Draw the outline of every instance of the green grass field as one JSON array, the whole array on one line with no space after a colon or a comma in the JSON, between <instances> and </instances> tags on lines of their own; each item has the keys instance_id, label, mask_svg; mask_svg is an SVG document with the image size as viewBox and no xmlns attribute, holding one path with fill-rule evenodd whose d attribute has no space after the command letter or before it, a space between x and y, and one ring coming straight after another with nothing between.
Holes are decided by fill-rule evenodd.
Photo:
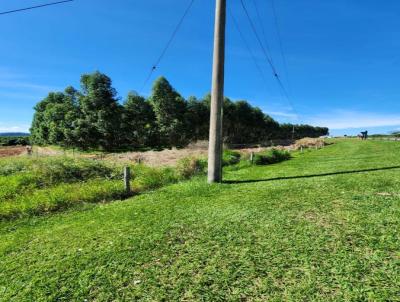
<instances>
[{"instance_id":1,"label":"green grass field","mask_svg":"<svg viewBox=\"0 0 400 302\"><path fill-rule=\"evenodd\" d=\"M240 169L227 168L225 172L225 184L208 186L203 176L171 185L122 201L104 204L94 204L44 216L36 216L0 222L0 301L248 301L400 301L400 142L362 141L348 139L339 141L323 149L294 154L294 159L273 165L244 167Z\"/></svg>"}]
</instances>

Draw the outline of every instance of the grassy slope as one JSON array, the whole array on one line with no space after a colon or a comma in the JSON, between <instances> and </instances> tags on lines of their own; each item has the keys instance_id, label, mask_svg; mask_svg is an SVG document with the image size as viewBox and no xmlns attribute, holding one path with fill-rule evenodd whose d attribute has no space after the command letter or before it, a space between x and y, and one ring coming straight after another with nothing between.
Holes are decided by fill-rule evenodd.
<instances>
[{"instance_id":1,"label":"grassy slope","mask_svg":"<svg viewBox=\"0 0 400 302\"><path fill-rule=\"evenodd\" d=\"M233 181L252 180L268 180L257 182L231 183L209 186L199 179L177 184L124 201L88 207L86 211L72 211L45 217L39 217L0 224L0 301L121 301L139 299L150 301L173 300L200 301L261 301L304 300L393 301L400 298L400 169L390 169L359 173L275 180L269 178L307 175L396 166L400 166L400 145L395 142L364 142L349 139L321 150L302 154L290 161L275 165L226 172L226 178Z\"/></svg>"}]
</instances>

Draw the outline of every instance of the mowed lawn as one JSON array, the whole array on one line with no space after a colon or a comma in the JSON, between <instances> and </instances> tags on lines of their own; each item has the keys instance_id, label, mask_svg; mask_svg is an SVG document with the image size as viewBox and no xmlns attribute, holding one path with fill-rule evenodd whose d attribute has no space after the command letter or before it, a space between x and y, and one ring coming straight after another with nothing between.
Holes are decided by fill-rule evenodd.
<instances>
[{"instance_id":1,"label":"mowed lawn","mask_svg":"<svg viewBox=\"0 0 400 302\"><path fill-rule=\"evenodd\" d=\"M79 210L0 223L0 301L400 301L400 142L362 141L350 140L339 140L324 149L295 154L294 159L278 164L225 171L226 183L208 186L203 177L173 185L126 200L107 204L89 206Z\"/></svg>"}]
</instances>

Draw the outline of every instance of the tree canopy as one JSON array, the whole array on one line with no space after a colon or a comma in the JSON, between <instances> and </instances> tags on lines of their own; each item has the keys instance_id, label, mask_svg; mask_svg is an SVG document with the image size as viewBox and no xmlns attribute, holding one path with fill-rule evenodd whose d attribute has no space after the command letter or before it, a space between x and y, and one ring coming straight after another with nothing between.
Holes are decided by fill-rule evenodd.
<instances>
[{"instance_id":1,"label":"tree canopy","mask_svg":"<svg viewBox=\"0 0 400 302\"><path fill-rule=\"evenodd\" d=\"M154 82L152 93L147 99L134 92L130 92L122 104L118 100L116 92L109 77L99 72L81 75L81 88L77 90L69 85L64 92L50 92L47 97L36 104L31 130L32 142L39 145L51 144L84 149L99 149L111 151L125 149L182 147L193 141L208 139L210 108L210 94L201 99L192 96L185 100L172 86L165 77L161 77ZM328 134L328 128L305 125L280 124L271 117L244 100L235 101L225 98L223 106L223 141L230 144L244 144L263 143L272 139L287 139L307 137L317 137Z\"/></svg>"}]
</instances>

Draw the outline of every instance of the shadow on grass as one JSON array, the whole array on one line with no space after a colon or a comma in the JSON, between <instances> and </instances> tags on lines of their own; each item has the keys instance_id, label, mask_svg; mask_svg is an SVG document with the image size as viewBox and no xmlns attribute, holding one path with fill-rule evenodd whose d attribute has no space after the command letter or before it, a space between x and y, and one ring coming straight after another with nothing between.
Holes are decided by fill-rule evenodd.
<instances>
[{"instance_id":1,"label":"shadow on grass","mask_svg":"<svg viewBox=\"0 0 400 302\"><path fill-rule=\"evenodd\" d=\"M388 167L373 168L367 169L353 170L345 171L341 171L325 173L317 174L301 175L293 176L279 177L262 179L246 180L226 180L222 183L229 184L253 183L260 182L264 182L282 180L298 179L307 178L320 177L338 175L348 174L359 173L364 173L369 172L386 170L399 169L400 167L400 166L390 166Z\"/></svg>"}]
</instances>

